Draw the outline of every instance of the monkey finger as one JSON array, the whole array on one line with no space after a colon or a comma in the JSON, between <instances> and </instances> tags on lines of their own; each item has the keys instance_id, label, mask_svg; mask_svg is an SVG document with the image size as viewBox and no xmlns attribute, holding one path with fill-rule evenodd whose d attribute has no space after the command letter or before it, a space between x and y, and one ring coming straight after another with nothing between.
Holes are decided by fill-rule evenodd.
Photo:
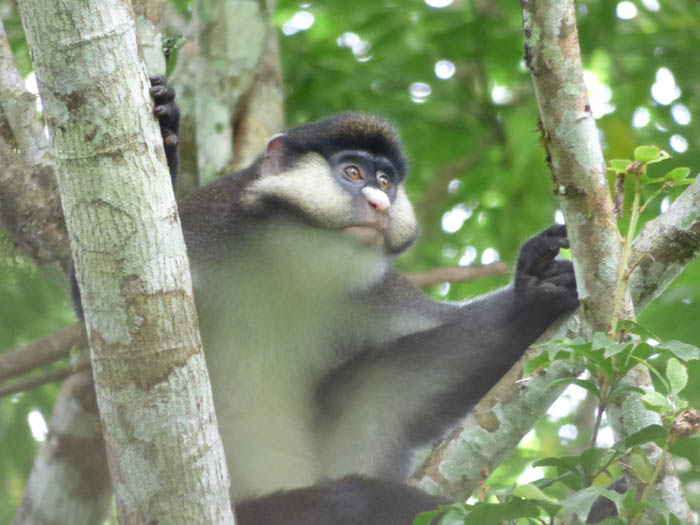
<instances>
[{"instance_id":1,"label":"monkey finger","mask_svg":"<svg viewBox=\"0 0 700 525\"><path fill-rule=\"evenodd\" d=\"M549 277L567 273L574 274L573 265L571 261L565 260L552 260L549 264L539 275L544 279Z\"/></svg>"},{"instance_id":2,"label":"monkey finger","mask_svg":"<svg viewBox=\"0 0 700 525\"><path fill-rule=\"evenodd\" d=\"M175 91L172 87L168 86L157 85L150 88L150 92L154 99L156 104L160 105L162 104L166 104L174 100L175 96Z\"/></svg>"},{"instance_id":3,"label":"monkey finger","mask_svg":"<svg viewBox=\"0 0 700 525\"><path fill-rule=\"evenodd\" d=\"M170 130L166 129L162 130L163 142L164 148L168 149L176 147L179 141L177 134Z\"/></svg>"},{"instance_id":4,"label":"monkey finger","mask_svg":"<svg viewBox=\"0 0 700 525\"><path fill-rule=\"evenodd\" d=\"M156 105L154 109L154 114L158 119L163 137L166 137L166 130L177 130L179 126L179 112L177 106L173 103L162 105ZM171 135L176 132L171 131Z\"/></svg>"},{"instance_id":5,"label":"monkey finger","mask_svg":"<svg viewBox=\"0 0 700 525\"><path fill-rule=\"evenodd\" d=\"M525 273L531 275L540 275L553 262L559 251L559 245L555 239L549 239L545 237L538 236L531 239L522 246L517 265L518 272Z\"/></svg>"},{"instance_id":6,"label":"monkey finger","mask_svg":"<svg viewBox=\"0 0 700 525\"><path fill-rule=\"evenodd\" d=\"M164 85L167 84L166 77L163 75L152 75L154 76L149 76L149 80L152 86L160 85Z\"/></svg>"},{"instance_id":7,"label":"monkey finger","mask_svg":"<svg viewBox=\"0 0 700 525\"><path fill-rule=\"evenodd\" d=\"M575 284L575 276L570 273L566 273L546 278L545 282L554 284L560 286L564 286L568 287Z\"/></svg>"}]
</instances>

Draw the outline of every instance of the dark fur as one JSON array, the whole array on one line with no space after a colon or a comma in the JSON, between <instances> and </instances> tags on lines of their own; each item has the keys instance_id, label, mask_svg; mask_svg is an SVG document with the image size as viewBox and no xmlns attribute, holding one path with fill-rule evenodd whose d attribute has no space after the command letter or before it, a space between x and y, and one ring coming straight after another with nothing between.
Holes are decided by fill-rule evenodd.
<instances>
[{"instance_id":1,"label":"dark fur","mask_svg":"<svg viewBox=\"0 0 700 525\"><path fill-rule=\"evenodd\" d=\"M390 124L376 117L368 115L351 113L345 113L310 124L303 125L290 129L285 132L288 138L285 142L288 149L285 155L286 166L305 153L316 152L327 158L331 157L334 152L345 150L361 150L377 155L386 157L395 167L402 181L405 176L407 169L407 164L397 132Z\"/></svg>"},{"instance_id":2,"label":"dark fur","mask_svg":"<svg viewBox=\"0 0 700 525\"><path fill-rule=\"evenodd\" d=\"M330 326L325 368L312 367L300 376L310 386L311 421L298 423L312 425L313 435L318 437L318 478L315 485L270 493L257 499L236 502L241 525L346 525L366 523L409 525L418 512L431 510L447 501L401 484L409 473L409 462L413 449L442 435L480 399L557 317L578 305L572 266L570 262L554 260L559 248L567 246L565 227L555 225L524 244L517 265L513 285L465 305L443 304L432 301L391 268L366 289L350 291L330 300L329 309L348 309L347 319L368 325ZM246 313L236 284L228 290L215 272L226 267L231 257L254 257L260 241L281 222L302 225L316 244L328 236L313 236L322 224L314 224L283 202L274 199L256 211L247 210L240 199L248 187L259 178L269 154L277 167L290 168L304 153L318 153L330 161L337 152L359 150L390 160L399 181L404 179L407 166L396 131L384 121L366 115L346 114L288 130L280 143L246 169L223 178L191 194L179 207L195 283L197 307L215 395L237 398L236 379L221 379L227 371L217 361L225 349L208 347L208 341L222 341L208 332L224 325L236 326L235 312ZM178 118L171 91L158 89L154 94L164 140L176 133ZM235 444L239 460L259 444L255 442L238 443L236 430L227 435L222 432L223 441ZM241 327L241 340L231 340L231 358L246 361L246 326ZM165 153L175 181L177 162L177 141L171 138ZM230 473L235 488L252 473L234 471ZM274 428L280 440L274 447L286 445L287 428ZM223 417L217 405L220 426L247 422ZM279 310L295 322L295 303ZM285 370L270 369L270 376L286 379ZM346 472L331 480L323 469ZM255 271L270 271L263 257ZM335 338L334 333L343 334L349 327L351 338ZM269 376L252 385L265 389ZM271 306L279 299L275 296L261 299ZM361 446L358 457L348 455L355 446ZM303 275L289 274L290 285ZM359 416L364 428L352 426ZM259 407L249 406L250 415ZM306 350L292 347L284 351Z\"/></svg>"},{"instance_id":3,"label":"dark fur","mask_svg":"<svg viewBox=\"0 0 700 525\"><path fill-rule=\"evenodd\" d=\"M244 501L236 506L236 511L239 522L244 525L310 525L317 524L340 525L389 524L397 523L409 525L419 513L437 509L439 505L448 505L449 501L444 498L427 494L417 489L393 482L356 476L348 476L338 480L327 480L310 487L278 492L254 500Z\"/></svg>"}]
</instances>

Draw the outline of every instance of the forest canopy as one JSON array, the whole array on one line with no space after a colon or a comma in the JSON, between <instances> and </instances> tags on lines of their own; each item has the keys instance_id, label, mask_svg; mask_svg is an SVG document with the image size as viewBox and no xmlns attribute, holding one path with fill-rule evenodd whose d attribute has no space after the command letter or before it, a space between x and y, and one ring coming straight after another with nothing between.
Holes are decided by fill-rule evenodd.
<instances>
[{"instance_id":1,"label":"forest canopy","mask_svg":"<svg viewBox=\"0 0 700 525\"><path fill-rule=\"evenodd\" d=\"M285 125L292 126L348 110L380 114L397 125L411 161L407 187L422 225L420 241L397 261L401 270L417 272L439 267L505 262L511 270L519 245L532 234L563 218L557 202L543 144L533 83L524 59L522 14L519 3L476 0L341 1L305 2L278 0L274 17L279 34L284 94ZM605 159L631 159L636 147L653 144L671 155L662 167L650 166L649 177L660 176L676 167L690 167L690 178L700 174L700 4L694 0L586 0L577 3L577 20L586 84ZM56 268L39 267L0 234L0 351L10 350L76 321L65 279ZM18 505L39 444L46 439L46 426L60 385L55 383L0 399L0 522L10 522ZM594 407L586 390L573 384L488 481L494 491L539 478L545 470L531 465L536 458L581 454L591 440ZM639 317L639 324L666 341L676 340L700 347L700 262L694 261ZM0 0L0 16L17 64L30 90L36 91L36 82L15 2ZM426 291L446 301L468 299L508 283L511 273L460 283L438 283ZM166 33L179 43L168 61L169 72L174 68L192 10L190 1L171 0ZM675 463L692 509L700 512L700 473L683 457ZM691 406L700 407L700 361L687 362L689 381L681 393ZM684 188L678 186L655 199L641 215L641 224L667 209ZM613 444L612 432L604 421L597 437L601 446ZM626 230L629 214L623 215L621 230Z\"/></svg>"}]
</instances>

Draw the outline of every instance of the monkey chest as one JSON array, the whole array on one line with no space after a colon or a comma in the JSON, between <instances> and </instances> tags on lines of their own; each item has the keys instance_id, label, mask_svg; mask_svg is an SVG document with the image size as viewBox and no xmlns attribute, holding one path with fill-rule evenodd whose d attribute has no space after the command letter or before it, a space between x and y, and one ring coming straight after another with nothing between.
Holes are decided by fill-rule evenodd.
<instances>
[{"instance_id":1,"label":"monkey chest","mask_svg":"<svg viewBox=\"0 0 700 525\"><path fill-rule=\"evenodd\" d=\"M250 310L234 319L219 319L215 326L209 326L209 320L202 320L203 340L219 426L232 479L234 498L239 500L249 495L313 484L318 479L317 442L315 419L314 391L319 375L332 357L329 341L319 334L325 329L317 322L295 316L294 320L279 312L257 310L255 314Z\"/></svg>"}]
</instances>

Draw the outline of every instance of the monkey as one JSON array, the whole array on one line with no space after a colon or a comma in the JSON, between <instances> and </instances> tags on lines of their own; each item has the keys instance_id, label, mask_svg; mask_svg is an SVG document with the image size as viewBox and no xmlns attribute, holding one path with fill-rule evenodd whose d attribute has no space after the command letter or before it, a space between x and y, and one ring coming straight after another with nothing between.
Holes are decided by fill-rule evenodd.
<instances>
[{"instance_id":1,"label":"monkey","mask_svg":"<svg viewBox=\"0 0 700 525\"><path fill-rule=\"evenodd\" d=\"M437 302L427 296L393 268L396 257L415 243L419 228L404 186L409 167L396 129L384 119L363 114L346 113L290 129L271 137L262 153L250 166L196 190L178 203L194 286L195 301L220 432L231 477L231 495L241 525L344 525L367 523L410 525L417 514L450 501L405 485L415 450L446 434L503 375L554 320L579 306L572 263L555 257L568 243L565 225L552 226L523 243L511 285L466 303ZM178 114L173 91L162 77L152 79L152 90L173 183L176 179Z\"/></svg>"}]
</instances>

